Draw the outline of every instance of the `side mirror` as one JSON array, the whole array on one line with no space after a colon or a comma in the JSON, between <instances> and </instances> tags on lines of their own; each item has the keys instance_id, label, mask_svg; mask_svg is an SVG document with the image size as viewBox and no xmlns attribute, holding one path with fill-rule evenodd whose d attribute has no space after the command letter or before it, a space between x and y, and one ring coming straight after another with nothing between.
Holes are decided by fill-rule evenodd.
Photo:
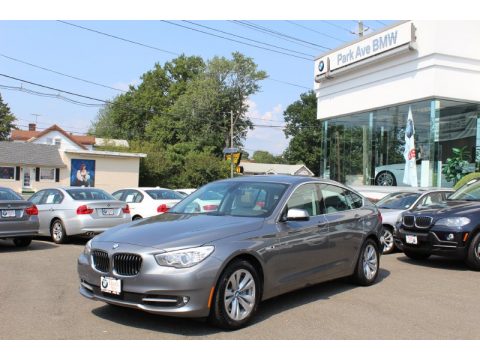
<instances>
[{"instance_id":1,"label":"side mirror","mask_svg":"<svg viewBox=\"0 0 480 360\"><path fill-rule=\"evenodd\" d=\"M293 208L288 210L286 218L287 221L308 221L309 219L309 215L307 211L303 209L299 209Z\"/></svg>"}]
</instances>

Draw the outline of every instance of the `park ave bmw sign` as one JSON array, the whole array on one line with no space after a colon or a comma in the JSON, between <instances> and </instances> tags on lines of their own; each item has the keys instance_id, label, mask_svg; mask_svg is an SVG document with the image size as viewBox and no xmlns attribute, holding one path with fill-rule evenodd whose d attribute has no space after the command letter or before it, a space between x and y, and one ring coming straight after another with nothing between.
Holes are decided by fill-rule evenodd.
<instances>
[{"instance_id":1,"label":"park ave bmw sign","mask_svg":"<svg viewBox=\"0 0 480 360\"><path fill-rule=\"evenodd\" d=\"M413 24L410 22L404 22L404 23L388 29L380 33L370 35L355 43L337 50L332 51L324 55L316 60L315 73L316 81L324 76L328 77L328 75L340 69L354 65L358 65L364 61L373 57L390 51L396 49L405 45L406 47L414 41L415 33Z\"/></svg>"}]
</instances>

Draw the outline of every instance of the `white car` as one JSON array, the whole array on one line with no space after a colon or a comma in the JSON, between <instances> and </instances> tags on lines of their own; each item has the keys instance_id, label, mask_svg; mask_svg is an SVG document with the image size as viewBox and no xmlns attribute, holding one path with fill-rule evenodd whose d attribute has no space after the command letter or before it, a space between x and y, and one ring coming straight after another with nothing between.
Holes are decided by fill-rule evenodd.
<instances>
[{"instance_id":1,"label":"white car","mask_svg":"<svg viewBox=\"0 0 480 360\"><path fill-rule=\"evenodd\" d=\"M187 196L191 194L192 193L198 189L195 188L187 188L183 189L174 189L174 191L175 191L182 194Z\"/></svg>"},{"instance_id":2,"label":"white car","mask_svg":"<svg viewBox=\"0 0 480 360\"><path fill-rule=\"evenodd\" d=\"M136 220L153 216L166 212L181 200L184 199L182 195L170 189L155 187L140 187L136 188L126 188L115 191L112 195L117 199L128 203L130 210L132 220Z\"/></svg>"}]
</instances>

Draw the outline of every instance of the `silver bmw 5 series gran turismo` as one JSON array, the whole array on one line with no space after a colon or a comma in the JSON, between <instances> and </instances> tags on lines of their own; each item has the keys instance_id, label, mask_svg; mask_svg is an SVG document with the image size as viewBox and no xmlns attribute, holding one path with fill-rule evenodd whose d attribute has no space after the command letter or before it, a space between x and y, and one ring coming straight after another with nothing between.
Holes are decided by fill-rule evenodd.
<instances>
[{"instance_id":1,"label":"silver bmw 5 series gran turismo","mask_svg":"<svg viewBox=\"0 0 480 360\"><path fill-rule=\"evenodd\" d=\"M164 315L188 317L207 317L212 324L227 329L236 329L244 326L253 318L260 301L309 285L341 277L351 276L356 283L366 286L373 284L379 272L382 226L381 216L376 207L356 192L336 182L312 178L274 175L246 177L218 181L205 185L164 214L112 228L90 240L78 260L78 272L80 279L80 293L87 298ZM215 208L204 209L199 200L207 191L222 195Z\"/></svg>"}]
</instances>

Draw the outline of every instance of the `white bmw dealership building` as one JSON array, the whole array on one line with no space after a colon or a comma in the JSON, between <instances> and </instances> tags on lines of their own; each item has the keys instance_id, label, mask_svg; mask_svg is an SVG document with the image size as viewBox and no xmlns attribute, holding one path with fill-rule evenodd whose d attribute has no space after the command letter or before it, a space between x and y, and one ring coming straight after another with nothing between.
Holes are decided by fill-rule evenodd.
<instances>
[{"instance_id":1,"label":"white bmw dealership building","mask_svg":"<svg viewBox=\"0 0 480 360\"><path fill-rule=\"evenodd\" d=\"M351 185L362 185L387 184L404 186L406 130L407 117L410 109L414 127L415 150L413 162L417 175L418 186L450 186L442 173L442 166L452 155L452 149L457 148L463 149L472 170L479 166L477 152L480 148L480 21L417 21L400 22L321 55L315 60L315 90L318 101L317 116L323 129L322 161L320 165L320 175Z\"/></svg>"}]
</instances>

